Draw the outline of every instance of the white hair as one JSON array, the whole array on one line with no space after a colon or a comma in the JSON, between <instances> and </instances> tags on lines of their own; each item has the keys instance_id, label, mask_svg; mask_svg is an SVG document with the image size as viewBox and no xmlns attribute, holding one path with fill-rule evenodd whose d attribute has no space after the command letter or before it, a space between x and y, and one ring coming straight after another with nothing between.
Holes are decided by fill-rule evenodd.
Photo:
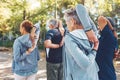
<instances>
[{"instance_id":1,"label":"white hair","mask_svg":"<svg viewBox=\"0 0 120 80\"><path fill-rule=\"evenodd\" d=\"M64 17L65 21L68 21L72 19L72 18L76 20L76 24L81 25L81 22L77 14L75 9L73 8L69 9L67 9L64 13Z\"/></svg>"},{"instance_id":2,"label":"white hair","mask_svg":"<svg viewBox=\"0 0 120 80\"><path fill-rule=\"evenodd\" d=\"M54 28L58 27L58 20L56 19L51 19L47 21L46 27L49 27L50 25L54 26Z\"/></svg>"}]
</instances>

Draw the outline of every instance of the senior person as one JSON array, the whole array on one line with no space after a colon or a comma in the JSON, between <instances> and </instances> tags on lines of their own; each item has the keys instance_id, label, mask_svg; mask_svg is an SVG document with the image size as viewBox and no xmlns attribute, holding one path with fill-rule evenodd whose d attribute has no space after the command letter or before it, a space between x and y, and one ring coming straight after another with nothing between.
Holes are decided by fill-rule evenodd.
<instances>
[{"instance_id":1,"label":"senior person","mask_svg":"<svg viewBox=\"0 0 120 80\"><path fill-rule=\"evenodd\" d=\"M44 45L46 49L46 57L47 65L46 63L47 73L47 80L63 80L63 66L62 61L63 63L62 56L62 49L63 43L64 29L61 23L62 22L55 19L50 19L47 24L48 26L47 25L48 32L46 33L45 42L44 40Z\"/></svg>"},{"instance_id":2,"label":"senior person","mask_svg":"<svg viewBox=\"0 0 120 80\"><path fill-rule=\"evenodd\" d=\"M93 31L94 31L94 28L96 32L96 29L93 22L91 20L84 6L80 4L78 4L75 8L66 10L64 16L64 18L66 22L69 32L65 36L65 44L63 48L63 57L64 75L64 80L99 80L98 77L98 73L99 69L96 63L95 59L96 55L96 51L98 47L98 41L96 36ZM95 43L96 41L97 43L97 44ZM92 39L91 37L92 35ZM91 34L88 34L89 33Z\"/></svg>"}]
</instances>

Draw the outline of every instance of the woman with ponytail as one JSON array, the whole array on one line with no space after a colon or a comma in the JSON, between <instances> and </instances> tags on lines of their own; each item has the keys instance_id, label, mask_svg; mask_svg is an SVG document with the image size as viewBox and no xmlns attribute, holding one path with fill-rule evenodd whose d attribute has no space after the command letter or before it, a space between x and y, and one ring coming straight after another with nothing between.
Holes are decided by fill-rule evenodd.
<instances>
[{"instance_id":1,"label":"woman with ponytail","mask_svg":"<svg viewBox=\"0 0 120 80\"><path fill-rule=\"evenodd\" d=\"M114 55L118 54L119 51L118 48L117 36L115 31L113 27L115 25L111 24L113 23L110 18L105 18L104 16L100 16L98 19L98 27L100 31L100 35L101 35L99 39L99 45L96 57L96 60L98 64L100 71L98 72L99 76L99 80L116 80L116 76L115 69L113 63Z\"/></svg>"},{"instance_id":2,"label":"woman with ponytail","mask_svg":"<svg viewBox=\"0 0 120 80\"><path fill-rule=\"evenodd\" d=\"M39 55L38 48L36 46L38 39L37 39L35 39L35 34L37 37L38 38L39 34L39 33L36 34L36 31L39 32L39 28L36 28L39 26L34 26L32 22L28 20L24 20L20 25L20 28L21 36L17 38L14 42L13 47L13 62L12 67L14 75L15 80L35 80L37 71L38 71L38 65Z\"/></svg>"}]
</instances>

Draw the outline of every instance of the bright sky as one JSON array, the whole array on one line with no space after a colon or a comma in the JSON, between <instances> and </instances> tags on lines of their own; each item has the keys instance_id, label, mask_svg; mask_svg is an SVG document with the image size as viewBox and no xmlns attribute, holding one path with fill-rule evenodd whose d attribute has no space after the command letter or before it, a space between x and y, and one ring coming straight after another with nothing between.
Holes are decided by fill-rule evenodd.
<instances>
[{"instance_id":1,"label":"bright sky","mask_svg":"<svg viewBox=\"0 0 120 80\"><path fill-rule=\"evenodd\" d=\"M31 5L30 8L31 10L35 10L33 9L40 7L40 2L39 2L36 0L28 0L29 4Z\"/></svg>"}]
</instances>

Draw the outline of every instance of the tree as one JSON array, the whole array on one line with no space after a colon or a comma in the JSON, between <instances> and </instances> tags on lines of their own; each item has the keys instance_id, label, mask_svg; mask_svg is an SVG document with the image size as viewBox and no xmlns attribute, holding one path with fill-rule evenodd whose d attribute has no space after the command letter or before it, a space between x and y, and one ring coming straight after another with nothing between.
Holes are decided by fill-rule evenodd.
<instances>
[{"instance_id":1,"label":"tree","mask_svg":"<svg viewBox=\"0 0 120 80\"><path fill-rule=\"evenodd\" d=\"M19 32L19 26L22 21L26 19L28 19L32 21L34 23L38 22L40 19L41 23L41 27L43 31L45 31L45 27L46 21L50 18L55 18L56 14L57 11L57 18L58 18L62 19L63 17L63 11L71 7L74 7L76 4L81 3L86 6L86 5L90 5L89 6L90 9L94 3L95 0L90 1L86 0L53 0L55 1L51 0L1 0L0 3L0 29L1 31L6 33L7 32L12 30L13 32L18 34ZM101 0L100 1L96 1L99 3L98 10L99 13L98 14L107 12L111 13L109 15L113 14L110 10L111 3L107 3L110 1L106 0L103 4ZM119 13L119 8L120 0L114 0L114 11L113 9L111 10L115 12L114 13L114 14ZM40 6L33 9L34 6L38 4L32 4L34 3L38 3L39 5ZM35 2L30 2L28 1L33 1ZM107 14L108 16L108 13Z\"/></svg>"}]
</instances>

